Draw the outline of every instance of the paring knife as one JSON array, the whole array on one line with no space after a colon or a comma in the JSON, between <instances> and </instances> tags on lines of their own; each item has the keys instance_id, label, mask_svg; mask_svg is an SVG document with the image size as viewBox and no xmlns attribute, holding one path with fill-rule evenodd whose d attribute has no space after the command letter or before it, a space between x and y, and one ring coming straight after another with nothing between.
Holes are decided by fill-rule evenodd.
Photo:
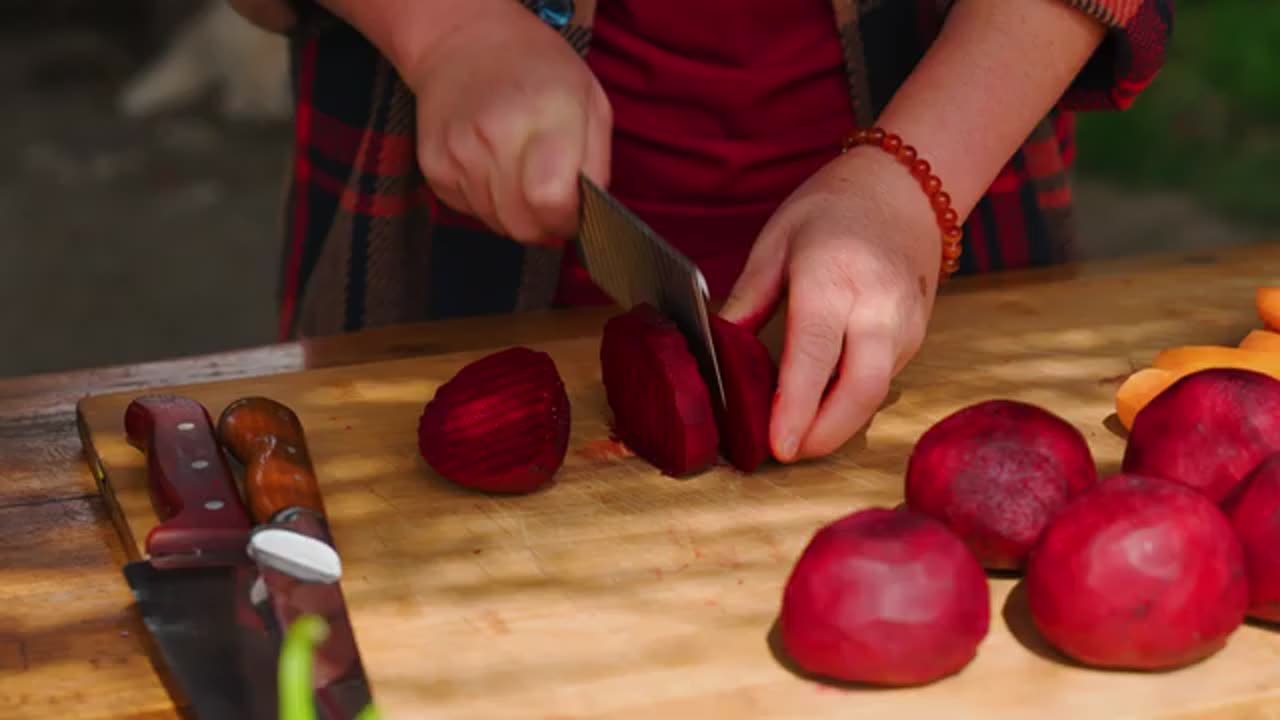
<instances>
[{"instance_id":1,"label":"paring knife","mask_svg":"<svg viewBox=\"0 0 1280 720\"><path fill-rule=\"evenodd\" d=\"M342 564L332 538L301 422L290 408L268 398L250 397L235 401L223 411L218 424L218 436L231 455L244 465L244 487L253 519L259 523L249 538L249 554L259 569L261 581L253 589L253 603L269 609L273 636L279 641L290 626L303 615L318 615L326 621L330 632L317 649L314 671L315 701L324 718L350 720L371 704L371 693L352 629L340 583Z\"/></svg>"},{"instance_id":2,"label":"paring knife","mask_svg":"<svg viewBox=\"0 0 1280 720\"><path fill-rule=\"evenodd\" d=\"M125 414L126 434L131 444L146 453L146 476L154 507L162 522L149 532L145 549L148 559L127 564L123 570L144 621L167 666L169 676L199 719L275 718L275 666L278 644L273 644L244 600L257 573L246 551L252 524L226 459L218 445L209 413L194 400L170 396L145 396L132 401Z\"/></svg>"},{"instance_id":3,"label":"paring knife","mask_svg":"<svg viewBox=\"0 0 1280 720\"><path fill-rule=\"evenodd\" d=\"M694 263L673 247L619 201L584 175L580 175L581 200L578 245L584 264L592 280L617 303L627 310L641 303L649 303L675 323L684 335L718 402L724 403L724 390L708 317L707 300L709 293L704 276Z\"/></svg>"}]
</instances>

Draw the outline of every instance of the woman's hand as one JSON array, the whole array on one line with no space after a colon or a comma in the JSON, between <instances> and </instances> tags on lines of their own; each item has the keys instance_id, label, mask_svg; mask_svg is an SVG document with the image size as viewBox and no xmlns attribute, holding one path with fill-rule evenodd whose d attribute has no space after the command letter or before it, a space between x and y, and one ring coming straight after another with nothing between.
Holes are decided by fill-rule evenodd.
<instances>
[{"instance_id":1,"label":"woman's hand","mask_svg":"<svg viewBox=\"0 0 1280 720\"><path fill-rule=\"evenodd\" d=\"M941 239L935 216L918 182L893 157L873 147L858 147L827 164L786 199L764 228L722 313L730 320L750 322L770 315L785 291L787 299L786 334L769 436L774 456L783 462L826 455L839 448L869 421L887 394L891 380L919 350L930 316L941 259Z\"/></svg>"},{"instance_id":2,"label":"woman's hand","mask_svg":"<svg viewBox=\"0 0 1280 720\"><path fill-rule=\"evenodd\" d=\"M414 59L403 74L417 96L418 161L429 185L442 201L461 212L478 217L496 232L525 243L555 242L576 233L578 218L578 178L580 171L601 185L608 182L612 117L605 91L580 57L560 35L518 4L507 0L477 0L465 6L451 6L450 30Z\"/></svg>"}]
</instances>

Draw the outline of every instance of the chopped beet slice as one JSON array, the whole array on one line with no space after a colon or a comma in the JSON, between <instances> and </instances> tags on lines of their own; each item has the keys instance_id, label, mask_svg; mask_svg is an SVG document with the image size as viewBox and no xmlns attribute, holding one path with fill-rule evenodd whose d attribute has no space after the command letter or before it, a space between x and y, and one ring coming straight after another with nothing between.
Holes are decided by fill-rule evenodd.
<instances>
[{"instance_id":1,"label":"chopped beet slice","mask_svg":"<svg viewBox=\"0 0 1280 720\"><path fill-rule=\"evenodd\" d=\"M751 472L771 457L769 438L769 423L777 378L777 368L766 347L751 330L712 314L710 324L725 395L725 404L718 416L722 453L733 466L744 472Z\"/></svg>"},{"instance_id":2,"label":"chopped beet slice","mask_svg":"<svg viewBox=\"0 0 1280 720\"><path fill-rule=\"evenodd\" d=\"M515 346L470 363L438 389L432 400L426 404L419 423L419 448L423 459L439 474L452 482L477 490L499 493L524 493L534 491L550 482L566 456L570 429L570 404L561 378L549 354Z\"/></svg>"},{"instance_id":3,"label":"chopped beet slice","mask_svg":"<svg viewBox=\"0 0 1280 720\"><path fill-rule=\"evenodd\" d=\"M619 439L639 456L669 475L678 477L696 473L708 467L716 459L719 437L711 396L696 361L679 329L651 305L641 304L627 312L611 318L604 327L600 353L603 382L609 406L614 416L614 429Z\"/></svg>"}]
</instances>

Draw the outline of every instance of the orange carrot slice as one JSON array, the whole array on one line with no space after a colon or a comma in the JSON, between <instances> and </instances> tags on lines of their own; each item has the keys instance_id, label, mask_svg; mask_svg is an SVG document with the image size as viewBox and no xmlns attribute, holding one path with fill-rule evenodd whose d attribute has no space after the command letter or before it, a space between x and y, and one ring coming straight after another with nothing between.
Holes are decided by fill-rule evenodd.
<instances>
[{"instance_id":1,"label":"orange carrot slice","mask_svg":"<svg viewBox=\"0 0 1280 720\"><path fill-rule=\"evenodd\" d=\"M1269 330L1280 331L1280 287L1263 287L1256 290L1256 308L1260 318Z\"/></svg>"},{"instance_id":2,"label":"orange carrot slice","mask_svg":"<svg viewBox=\"0 0 1280 720\"><path fill-rule=\"evenodd\" d=\"M1280 353L1226 346L1199 345L1169 348L1157 354L1151 365L1155 368L1183 373L1191 371L1213 368L1228 368L1249 369L1275 377L1280 378Z\"/></svg>"},{"instance_id":3,"label":"orange carrot slice","mask_svg":"<svg viewBox=\"0 0 1280 720\"><path fill-rule=\"evenodd\" d=\"M1260 351L1280 352L1280 332L1261 329L1256 329L1251 331L1239 344L1240 349Z\"/></svg>"},{"instance_id":4,"label":"orange carrot slice","mask_svg":"<svg viewBox=\"0 0 1280 720\"><path fill-rule=\"evenodd\" d=\"M1146 368L1133 373L1121 384L1116 393L1116 414L1122 425L1127 429L1131 429L1135 417L1142 408L1181 377L1183 373L1157 368Z\"/></svg>"}]
</instances>

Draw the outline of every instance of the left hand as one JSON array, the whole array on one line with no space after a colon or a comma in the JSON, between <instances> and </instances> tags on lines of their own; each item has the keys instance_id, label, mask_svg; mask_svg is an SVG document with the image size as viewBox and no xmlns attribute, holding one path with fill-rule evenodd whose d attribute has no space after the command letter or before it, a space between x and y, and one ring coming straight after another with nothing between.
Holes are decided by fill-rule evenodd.
<instances>
[{"instance_id":1,"label":"left hand","mask_svg":"<svg viewBox=\"0 0 1280 720\"><path fill-rule=\"evenodd\" d=\"M776 211L759 235L745 267L723 309L724 318L756 328L773 312L785 289L788 303L785 340L770 426L770 441L774 456L782 462L827 455L840 447L868 422L887 395L890 382L914 355L923 341L936 290L941 257L941 234L926 195L902 163L875 147L858 147L828 163L795 191ZM836 381L826 390L834 372Z\"/></svg>"}]
</instances>

